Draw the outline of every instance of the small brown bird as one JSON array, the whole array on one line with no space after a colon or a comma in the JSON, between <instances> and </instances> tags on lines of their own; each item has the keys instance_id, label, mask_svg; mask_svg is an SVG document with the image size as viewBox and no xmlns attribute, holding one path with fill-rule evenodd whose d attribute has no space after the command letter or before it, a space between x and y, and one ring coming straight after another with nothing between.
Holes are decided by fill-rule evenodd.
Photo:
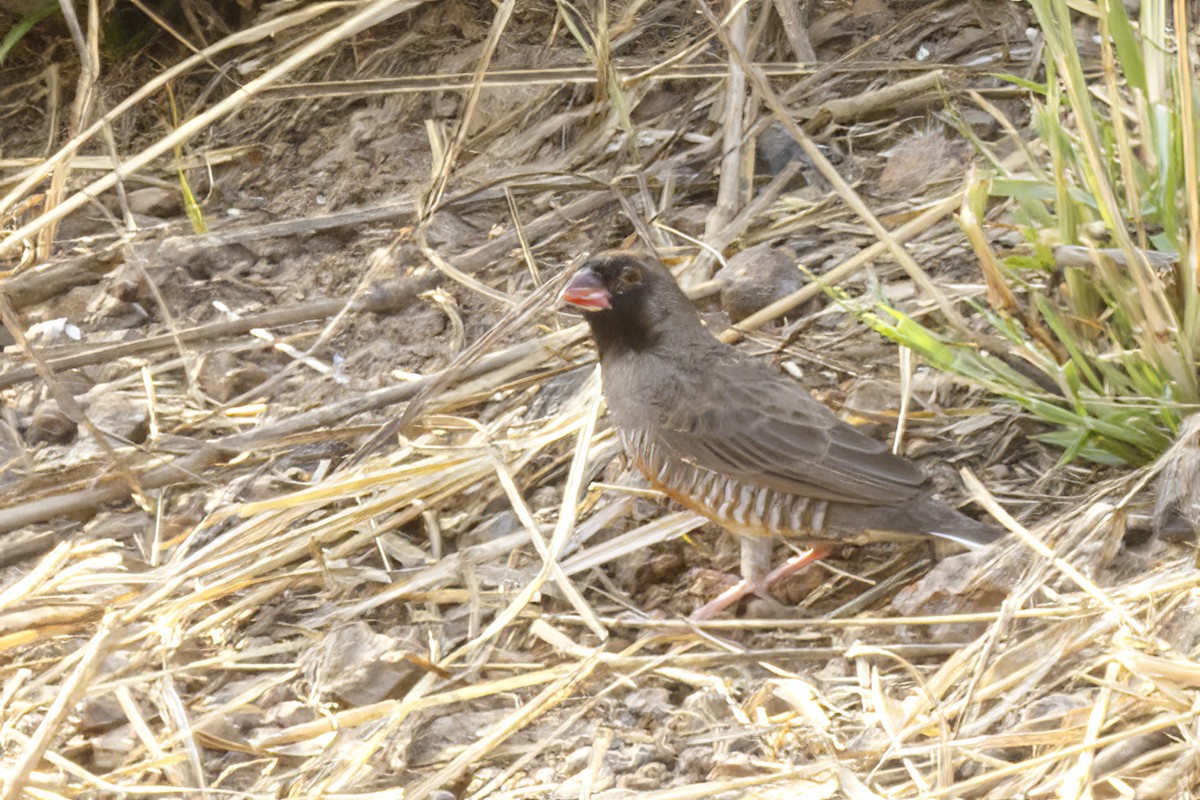
<instances>
[{"instance_id":1,"label":"small brown bird","mask_svg":"<svg viewBox=\"0 0 1200 800\"><path fill-rule=\"evenodd\" d=\"M652 484L684 506L705 516L740 537L743 581L692 615L702 620L827 554L831 543L934 536L975 548L995 540L1000 532L966 516L935 499L924 475L915 465L843 421L790 380L716 339L705 327L691 303L664 265L626 251L609 251L590 258L575 273L561 295L564 301L584 311L598 349L604 394L628 455ZM776 537L808 542L810 551L768 574L773 541Z\"/></svg>"}]
</instances>

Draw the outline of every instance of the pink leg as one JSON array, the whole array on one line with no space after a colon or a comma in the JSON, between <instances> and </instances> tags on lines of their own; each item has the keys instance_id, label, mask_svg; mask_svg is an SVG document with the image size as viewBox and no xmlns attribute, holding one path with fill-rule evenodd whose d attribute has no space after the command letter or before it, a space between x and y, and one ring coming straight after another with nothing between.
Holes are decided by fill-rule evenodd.
<instances>
[{"instance_id":1,"label":"pink leg","mask_svg":"<svg viewBox=\"0 0 1200 800\"><path fill-rule=\"evenodd\" d=\"M807 551L791 558L768 574L762 581L763 588L765 589L798 572L805 567L828 556L832 550L828 545L816 544Z\"/></svg>"},{"instance_id":2,"label":"pink leg","mask_svg":"<svg viewBox=\"0 0 1200 800\"><path fill-rule=\"evenodd\" d=\"M813 546L806 552L791 558L780 566L764 575L762 554L765 550L761 540L743 540L743 579L691 614L689 618L698 621L709 620L750 594L763 594L770 586L799 571L810 564L827 556L831 549L827 546L818 544ZM766 565L769 566L771 542L765 539Z\"/></svg>"}]
</instances>

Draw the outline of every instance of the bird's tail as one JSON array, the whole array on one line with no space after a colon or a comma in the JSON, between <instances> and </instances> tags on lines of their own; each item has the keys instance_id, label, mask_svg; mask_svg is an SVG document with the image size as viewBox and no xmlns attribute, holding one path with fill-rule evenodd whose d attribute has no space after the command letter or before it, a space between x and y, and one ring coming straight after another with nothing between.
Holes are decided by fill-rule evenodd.
<instances>
[{"instance_id":1,"label":"bird's tail","mask_svg":"<svg viewBox=\"0 0 1200 800\"><path fill-rule=\"evenodd\" d=\"M994 542L1005 533L1002 529L973 519L932 497L924 497L910 504L909 515L918 528L936 537L953 541L970 549L976 549Z\"/></svg>"},{"instance_id":2,"label":"bird's tail","mask_svg":"<svg viewBox=\"0 0 1200 800\"><path fill-rule=\"evenodd\" d=\"M931 536L955 542L969 549L980 548L1000 538L1005 533L1002 529L974 520L931 496L925 495L896 506L859 506L848 504L830 504L827 519L827 530L837 539L848 542Z\"/></svg>"}]
</instances>

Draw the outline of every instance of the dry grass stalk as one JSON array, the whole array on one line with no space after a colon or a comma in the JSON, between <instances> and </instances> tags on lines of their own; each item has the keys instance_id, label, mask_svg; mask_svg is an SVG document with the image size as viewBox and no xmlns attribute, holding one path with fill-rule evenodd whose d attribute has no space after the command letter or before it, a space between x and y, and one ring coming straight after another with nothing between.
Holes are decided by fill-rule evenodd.
<instances>
[{"instance_id":1,"label":"dry grass stalk","mask_svg":"<svg viewBox=\"0 0 1200 800\"><path fill-rule=\"evenodd\" d=\"M90 199L111 189L123 179L134 174L177 145L183 144L210 125L243 107L258 91L270 85L346 38L384 20L420 5L424 0L413 0L397 3L392 0L377 0L285 58L280 63L227 98L184 124L140 153L128 159L111 172L89 184L85 190L76 193L30 223L12 232L0 241L0 256L18 247L26 238L52 225L87 204Z\"/></svg>"},{"instance_id":2,"label":"dry grass stalk","mask_svg":"<svg viewBox=\"0 0 1200 800\"><path fill-rule=\"evenodd\" d=\"M411 53L421 34L406 30L382 44L373 25L432 4L380 2L312 5L231 35L150 80L43 162L21 164L0 207L11 210L47 175L103 168L106 174L6 235L0 253L10 253L125 179L154 172L159 156L217 124L270 130L348 97L398 103L400 121L423 135L428 108L402 104L468 90L453 137L438 136L422 185L431 213L491 212L496 236L456 256L412 199L222 230L187 246L220 248L366 226L421 226L396 233L433 288L456 296L478 348L446 357L452 368L305 411L291 406L279 380L252 422L192 406L165 337L74 355L85 362L142 355L111 387L142 386L162 441L183 430L200 449L163 466L170 453L119 447L144 492L155 535L132 542L79 532L13 569L0 589L0 744L5 797L212 794L417 798L451 785L470 798L608 796L611 764L650 741L652 764L683 763L700 751L714 762L636 789L653 800L734 796L829 798L1084 796L1187 779L1188 753L1172 740L1194 736L1200 669L1186 626L1200 579L1184 557L1165 556L1134 571L1093 543L1117 541L1138 480L1100 487L1060 513L1017 513L1017 505L1067 491L1075 473L1036 475L1014 455L1010 476L971 488L1016 534L976 571L1014 576L1003 605L896 616L883 604L915 561L832 569L796 603L801 618L720 620L700 625L639 608L660 579L645 554L703 561L699 518L676 510L644 516L653 499L622 476L598 474L618 448L605 422L581 326L566 327L547 308L554 280L538 270L635 231L688 271L705 246L721 256L747 242L815 238L835 254L822 280L846 283L890 254L933 306L961 318L954 299L985 285L941 285L936 256L962 243L945 219L963 204L960 191L880 210L848 160L836 165L817 148L807 114L835 113L861 141L886 138L889 128L862 115L941 81L937 69L881 89L869 41L820 71L774 62L806 44L793 18L773 41L760 16L780 3L734 3L746 36L684 4L629 3L613 21L598 13L591 57L565 36L548 40L570 63L513 70L504 47L536 31L519 3L490 8L469 61L442 74ZM258 77L122 161L77 151L167 83L238 47L263 60ZM110 463L95 457L9 504L0 528L33 526L56 514L87 512L102 524L129 489L96 483ZM410 401L402 432L352 466L327 463L250 493L254 480L297 448L361 441L367 424L352 417ZM833 188L796 190L798 160L744 198L746 161L729 146L755 136L780 119ZM790 357L779 334L763 328L822 292L812 284L724 332ZM961 422L913 387L905 441L951 449L938 421ZM287 310L289 325L340 314L298 358L327 358L318 348L341 326L363 325L345 298ZM363 73L329 75L304 65L338 53L356 33ZM856 329L822 329L827 310L801 319L818 350L855 343ZM945 3L888 22L899 41L937 28ZM953 447L976 465L1010 441L979 428ZM383 696L355 695L337 679L377 668L396 682ZM706 236L679 222L691 206L711 207L716 196L729 206ZM181 342L239 335L265 318L246 315L241 327L181 327ZM835 360L805 363L806 378L841 391ZM341 636L365 629L389 643L383 651L355 650ZM171 528L174 493L200 501L188 524ZM499 112L486 106L497 88L530 92ZM31 373L5 370L0 390L24 392ZM124 750L115 762L92 759L111 733ZM567 81L603 90L582 100L555 91ZM580 737L588 743L574 776L561 773ZM731 45L720 65L706 55L715 37ZM765 102L774 116L747 120L749 100ZM709 177L720 164L725 186L714 193ZM234 153L219 142L196 158ZM439 725L462 719L452 741ZM621 574L640 562L650 578ZM724 92L726 116L711 113Z\"/></svg>"}]
</instances>

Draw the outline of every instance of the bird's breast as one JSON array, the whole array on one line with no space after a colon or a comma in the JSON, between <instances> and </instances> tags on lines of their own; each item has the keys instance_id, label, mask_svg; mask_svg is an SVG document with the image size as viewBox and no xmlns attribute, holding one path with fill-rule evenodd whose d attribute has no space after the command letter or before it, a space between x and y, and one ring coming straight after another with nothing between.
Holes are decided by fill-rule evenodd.
<instances>
[{"instance_id":1,"label":"bird's breast","mask_svg":"<svg viewBox=\"0 0 1200 800\"><path fill-rule=\"evenodd\" d=\"M626 452L653 486L686 507L718 523L733 533L744 536L777 536L785 538L823 537L828 502L779 491L743 478L722 474L682 459L672 457L645 432L621 430L621 437Z\"/></svg>"}]
</instances>

